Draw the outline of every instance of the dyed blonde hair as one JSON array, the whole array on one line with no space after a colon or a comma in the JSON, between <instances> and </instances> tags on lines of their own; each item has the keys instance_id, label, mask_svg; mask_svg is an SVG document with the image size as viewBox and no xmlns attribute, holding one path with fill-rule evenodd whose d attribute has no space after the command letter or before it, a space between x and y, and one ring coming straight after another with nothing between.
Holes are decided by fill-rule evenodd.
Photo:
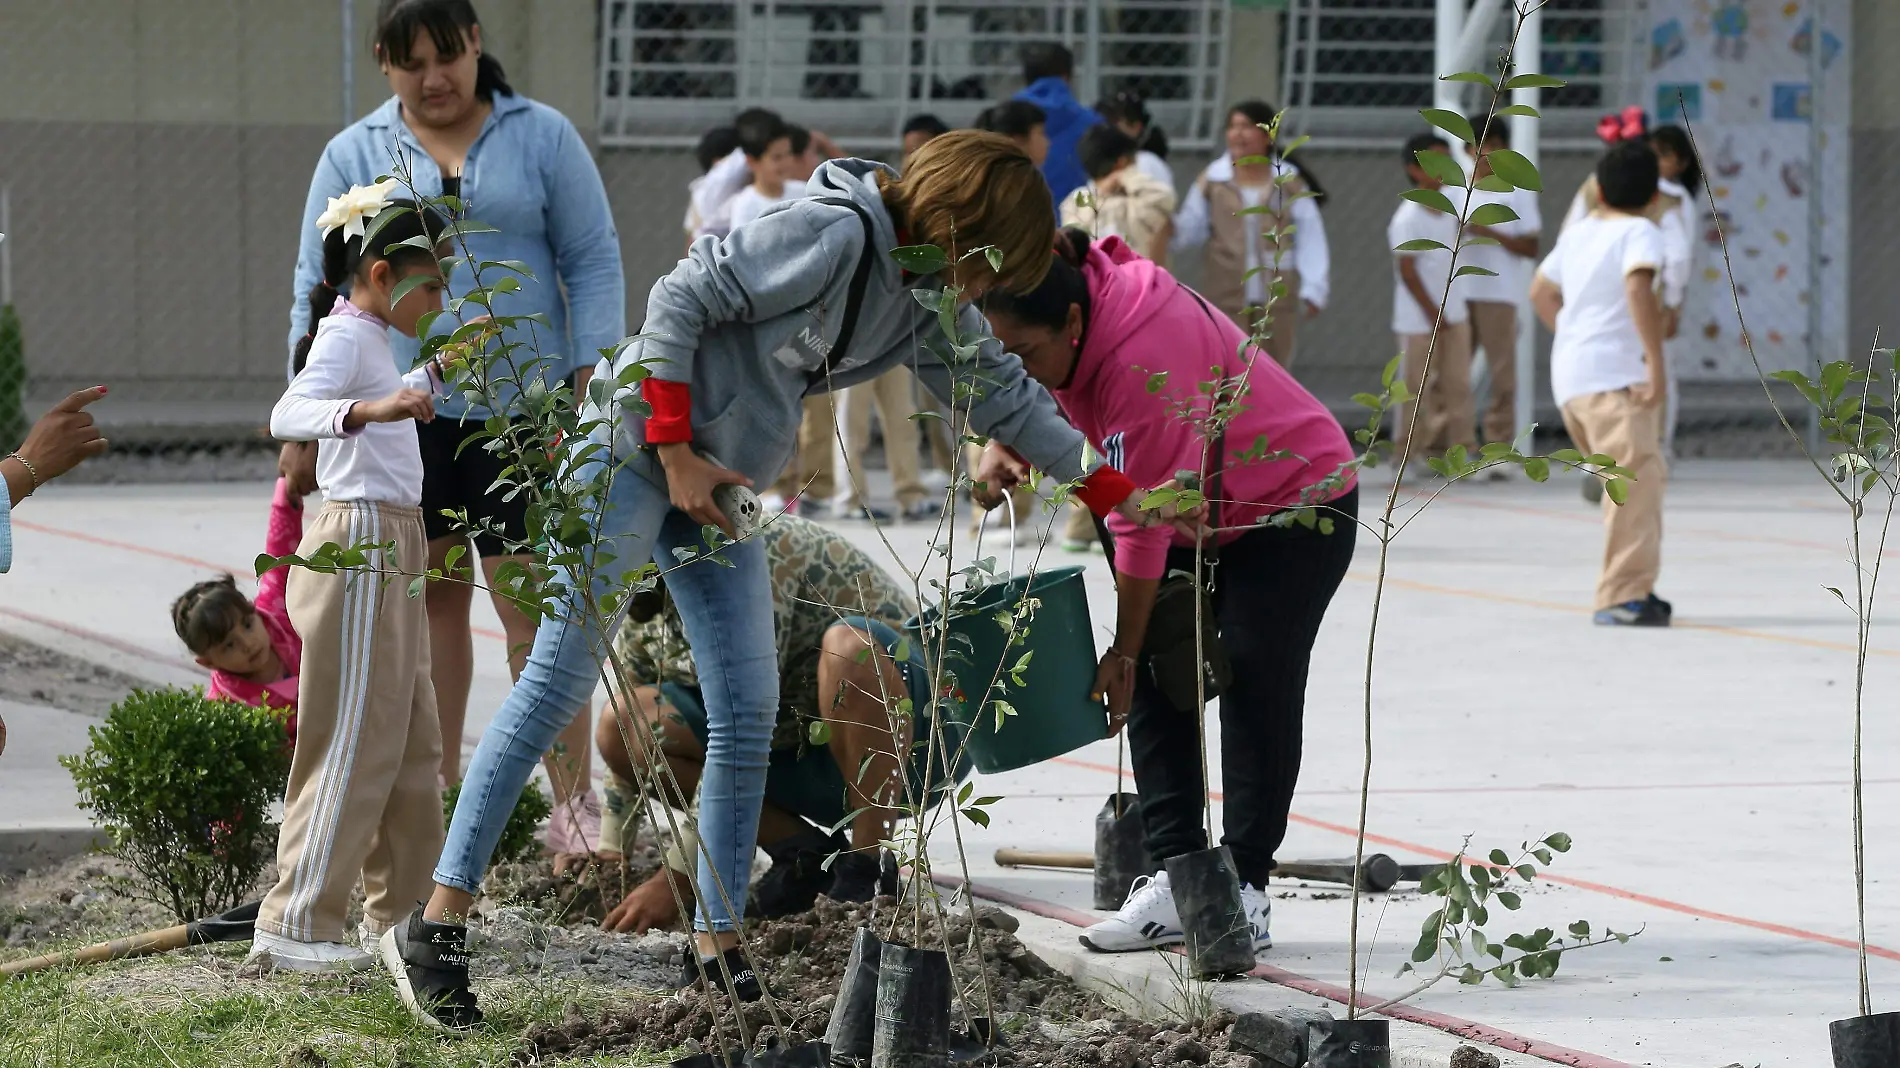
<instances>
[{"instance_id":1,"label":"dyed blonde hair","mask_svg":"<svg viewBox=\"0 0 1900 1068\"><path fill-rule=\"evenodd\" d=\"M901 176L882 178L883 201L913 244L933 244L955 257L973 249L994 245L1003 255L996 283L1008 292L1027 292L1040 284L1049 268L1056 224L1052 198L1041 174L1024 150L1002 135L972 130L955 130L928 141L910 158Z\"/></svg>"}]
</instances>

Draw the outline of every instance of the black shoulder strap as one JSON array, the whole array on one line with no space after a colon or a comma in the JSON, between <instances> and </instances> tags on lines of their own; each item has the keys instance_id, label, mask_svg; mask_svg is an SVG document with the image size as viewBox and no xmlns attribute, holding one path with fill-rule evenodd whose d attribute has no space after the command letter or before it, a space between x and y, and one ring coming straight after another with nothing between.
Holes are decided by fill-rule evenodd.
<instances>
[{"instance_id":1,"label":"black shoulder strap","mask_svg":"<svg viewBox=\"0 0 1900 1068\"><path fill-rule=\"evenodd\" d=\"M874 230L870 217L863 206L847 198L826 196L810 198L817 202L848 208L858 216L864 230L865 240L848 289L843 324L820 369L812 374L813 384L827 380L836 365L845 355L853 338L873 264Z\"/></svg>"}]
</instances>

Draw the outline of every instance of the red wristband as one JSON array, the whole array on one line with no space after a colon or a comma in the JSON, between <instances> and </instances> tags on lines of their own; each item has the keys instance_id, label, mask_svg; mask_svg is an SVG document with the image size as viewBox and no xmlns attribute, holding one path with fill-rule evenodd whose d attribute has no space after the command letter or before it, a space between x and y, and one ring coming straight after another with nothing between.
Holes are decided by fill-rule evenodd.
<instances>
[{"instance_id":1,"label":"red wristband","mask_svg":"<svg viewBox=\"0 0 1900 1068\"><path fill-rule=\"evenodd\" d=\"M692 441L690 386L686 383L649 378L641 382L642 399L652 408L645 427L646 443L654 445Z\"/></svg>"},{"instance_id":2,"label":"red wristband","mask_svg":"<svg viewBox=\"0 0 1900 1068\"><path fill-rule=\"evenodd\" d=\"M1104 517L1134 494L1137 488L1134 482L1117 469L1102 465L1085 478L1074 494L1094 515Z\"/></svg>"}]
</instances>

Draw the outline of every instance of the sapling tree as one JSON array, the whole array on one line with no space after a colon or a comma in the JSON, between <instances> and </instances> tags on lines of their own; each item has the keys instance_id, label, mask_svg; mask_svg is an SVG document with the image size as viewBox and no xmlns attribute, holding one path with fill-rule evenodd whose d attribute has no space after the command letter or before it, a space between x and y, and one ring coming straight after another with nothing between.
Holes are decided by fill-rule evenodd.
<instances>
[{"instance_id":1,"label":"sapling tree","mask_svg":"<svg viewBox=\"0 0 1900 1068\"><path fill-rule=\"evenodd\" d=\"M1855 653L1851 741L1851 830L1855 899L1858 1016L1873 1014L1867 958L1864 779L1863 754L1867 669L1875 603L1900 483L1900 445L1895 435L1900 422L1900 350L1880 348L1878 333L1864 361L1830 360L1810 373L1797 369L1767 370L1755 349L1734 275L1724 218L1708 189L1708 207L1718 238L1742 344L1778 422L1847 517L1848 559L1853 575L1852 587L1826 586L1823 590L1854 615ZM1817 451L1791 420L1770 382L1790 385L1816 413L1821 448ZM1703 159L1686 111L1683 120L1699 166Z\"/></svg>"}]
</instances>

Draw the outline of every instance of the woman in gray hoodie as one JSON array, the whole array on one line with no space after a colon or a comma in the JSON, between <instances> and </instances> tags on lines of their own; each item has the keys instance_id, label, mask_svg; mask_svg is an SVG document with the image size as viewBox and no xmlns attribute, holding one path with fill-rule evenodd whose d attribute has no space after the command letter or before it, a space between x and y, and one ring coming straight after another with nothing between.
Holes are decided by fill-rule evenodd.
<instances>
[{"instance_id":1,"label":"woman in gray hoodie","mask_svg":"<svg viewBox=\"0 0 1900 1068\"><path fill-rule=\"evenodd\" d=\"M1118 510L1138 523L1162 520L1139 509L1135 485L1113 467L1084 467L1082 436L1062 418L1050 397L993 338L964 352L963 383L977 382L978 395L955 397L934 311L917 299L954 282L970 302L989 289L1027 290L1047 272L1056 219L1041 177L1027 156L1004 137L958 130L920 148L901 176L878 163L834 160L814 173L808 198L779 204L724 238L702 237L649 294L644 336L598 370L604 382L637 360L653 375L623 392L593 433L597 447L576 474L596 480L605 497L592 544L613 553L616 571L673 559L675 550L703 551L702 525L733 529L712 498L717 486L768 484L791 456L806 394L846 388L906 364L938 398L968 410L969 422L1058 480L1080 482L1075 496L1099 515ZM698 665L710 734L701 793L696 954L689 955L680 984L696 982L702 969L718 981L721 957L742 1001L758 998L761 989L737 946L779 697L770 580L762 543L745 538L717 550L726 566L684 566L666 577ZM428 903L384 938L381 955L406 1001L427 1024L458 1029L480 1020L467 979L464 919L514 803L542 752L593 692L607 640L578 607L542 623L522 677L487 730L471 761ZM910 275L884 250L918 244L1000 251L1000 270L976 254L929 278ZM988 335L977 310L967 302L957 311L959 333ZM603 575L590 593L598 599L614 585Z\"/></svg>"}]
</instances>

